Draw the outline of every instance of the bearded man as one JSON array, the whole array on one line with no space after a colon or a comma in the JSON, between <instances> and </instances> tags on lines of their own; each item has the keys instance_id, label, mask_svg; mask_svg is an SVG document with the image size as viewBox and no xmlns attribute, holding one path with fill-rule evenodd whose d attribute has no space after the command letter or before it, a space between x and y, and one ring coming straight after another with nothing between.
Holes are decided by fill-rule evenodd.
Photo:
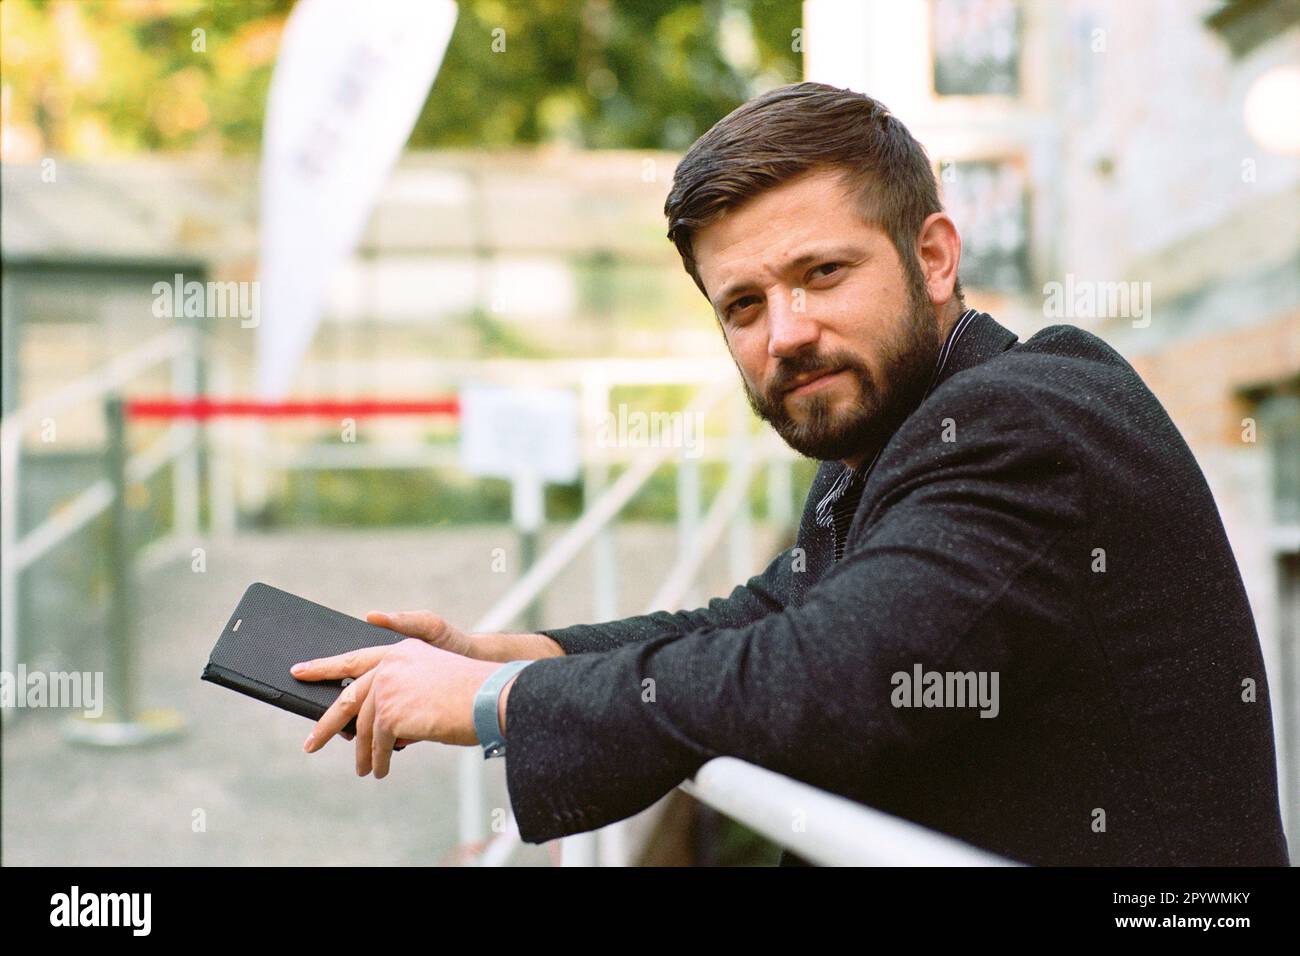
<instances>
[{"instance_id":1,"label":"bearded man","mask_svg":"<svg viewBox=\"0 0 1300 956\"><path fill-rule=\"evenodd\" d=\"M370 617L415 639L373 653L309 664L306 677L360 677L318 725L312 750L358 715L357 772L385 776L394 742L421 739L485 746L490 757L505 753L508 791L523 840L536 843L597 828L644 810L716 756L734 756L1027 864L1285 865L1270 704L1260 646L1239 572L1204 475L1169 416L1126 361L1096 336L1071 326L1051 326L1024 341L962 299L959 230L942 208L929 159L902 123L867 95L803 82L761 95L724 118L694 144L678 165L664 211L686 270L712 306L752 407L798 453L820 460L793 547L774 557L764 572L705 606L524 634L464 634L430 611Z\"/></svg>"}]
</instances>

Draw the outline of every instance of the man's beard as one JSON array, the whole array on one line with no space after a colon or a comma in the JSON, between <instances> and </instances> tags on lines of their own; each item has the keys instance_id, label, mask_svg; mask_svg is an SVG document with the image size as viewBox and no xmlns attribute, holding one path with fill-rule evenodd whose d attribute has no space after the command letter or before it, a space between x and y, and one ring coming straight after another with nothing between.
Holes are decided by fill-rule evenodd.
<instances>
[{"instance_id":1,"label":"man's beard","mask_svg":"<svg viewBox=\"0 0 1300 956\"><path fill-rule=\"evenodd\" d=\"M841 460L871 455L884 445L910 413L920 404L931 382L941 346L935 313L918 270L909 270L909 312L895 324L895 335L881 356L882 376L880 380L852 354L842 351L826 355L806 354L783 360L761 399L755 395L742 373L742 381L750 406L797 453L820 460ZM842 368L857 381L858 396L850 406L837 413L831 412L835 401L828 390L798 399L804 406L803 418L796 420L787 411L784 398L791 382L801 376Z\"/></svg>"}]
</instances>

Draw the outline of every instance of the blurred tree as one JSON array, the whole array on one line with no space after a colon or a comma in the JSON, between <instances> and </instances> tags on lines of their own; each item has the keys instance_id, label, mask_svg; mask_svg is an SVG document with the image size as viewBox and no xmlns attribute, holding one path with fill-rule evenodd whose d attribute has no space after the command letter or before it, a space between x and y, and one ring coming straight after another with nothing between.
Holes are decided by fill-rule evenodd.
<instances>
[{"instance_id":1,"label":"blurred tree","mask_svg":"<svg viewBox=\"0 0 1300 956\"><path fill-rule=\"evenodd\" d=\"M137 151L205 148L237 150L255 148L260 136L262 110L280 33L292 0L247 0L206 3L195 0L8 0L0 5L0 85L2 89L5 159L29 160L50 153L90 158Z\"/></svg>"},{"instance_id":2,"label":"blurred tree","mask_svg":"<svg viewBox=\"0 0 1300 956\"><path fill-rule=\"evenodd\" d=\"M460 15L442 68L411 139L412 147L495 146L559 141L581 147L682 149L721 116L759 90L799 79L801 55L793 42L801 17L799 0L532 0L459 0ZM5 0L0 5L0 94L3 100L3 156L12 161L29 161L51 153L88 158L141 151L209 150L239 152L258 148L265 97L290 0Z\"/></svg>"}]
</instances>

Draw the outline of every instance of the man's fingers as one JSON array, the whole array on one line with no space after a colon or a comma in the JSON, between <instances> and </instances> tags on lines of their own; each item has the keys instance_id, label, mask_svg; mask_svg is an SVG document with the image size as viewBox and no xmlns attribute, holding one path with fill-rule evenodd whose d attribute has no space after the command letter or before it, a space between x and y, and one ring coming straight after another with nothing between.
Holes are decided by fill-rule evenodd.
<instances>
[{"instance_id":1,"label":"man's fingers","mask_svg":"<svg viewBox=\"0 0 1300 956\"><path fill-rule=\"evenodd\" d=\"M367 616L367 621L374 625L388 628L402 634L432 643L438 642L446 633L447 625L445 620L431 611L387 612L372 611Z\"/></svg>"},{"instance_id":2,"label":"man's fingers","mask_svg":"<svg viewBox=\"0 0 1300 956\"><path fill-rule=\"evenodd\" d=\"M375 716L374 694L367 693L358 714L356 723L357 729L355 743L355 768L358 776L363 776L369 773L372 767L371 759L373 727Z\"/></svg>"},{"instance_id":3,"label":"man's fingers","mask_svg":"<svg viewBox=\"0 0 1300 956\"><path fill-rule=\"evenodd\" d=\"M371 765L376 779L383 779L389 772L391 757L397 738L376 720L373 729L371 744Z\"/></svg>"},{"instance_id":4,"label":"man's fingers","mask_svg":"<svg viewBox=\"0 0 1300 956\"><path fill-rule=\"evenodd\" d=\"M395 746L395 750L399 750L415 742L414 740L402 738L398 738ZM341 734L346 740L350 741L354 739L355 735L345 731Z\"/></svg>"},{"instance_id":5,"label":"man's fingers","mask_svg":"<svg viewBox=\"0 0 1300 956\"><path fill-rule=\"evenodd\" d=\"M360 677L376 666L391 649L391 644L364 648L338 655L306 661L293 665L290 673L297 679L309 681L350 677Z\"/></svg>"},{"instance_id":6,"label":"man's fingers","mask_svg":"<svg viewBox=\"0 0 1300 956\"><path fill-rule=\"evenodd\" d=\"M310 738L310 743L303 748L308 752L313 752L319 749L335 734L340 732L359 711L368 694L373 679L374 671L369 671L346 687L317 723Z\"/></svg>"},{"instance_id":7,"label":"man's fingers","mask_svg":"<svg viewBox=\"0 0 1300 956\"><path fill-rule=\"evenodd\" d=\"M404 739L398 739L394 748L395 751L399 751L415 741ZM350 742L355 739L355 734L347 731L343 731L339 733L344 739Z\"/></svg>"}]
</instances>

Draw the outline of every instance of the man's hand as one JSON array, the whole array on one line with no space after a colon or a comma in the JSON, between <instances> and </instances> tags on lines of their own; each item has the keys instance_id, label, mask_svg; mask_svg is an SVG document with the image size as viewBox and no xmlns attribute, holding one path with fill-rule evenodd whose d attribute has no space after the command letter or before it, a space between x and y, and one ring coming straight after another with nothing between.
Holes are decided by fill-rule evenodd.
<instances>
[{"instance_id":1,"label":"man's hand","mask_svg":"<svg viewBox=\"0 0 1300 956\"><path fill-rule=\"evenodd\" d=\"M371 624L393 630L408 637L418 639L446 651L468 657L474 657L474 643L470 636L456 628L436 613L426 610L400 612L385 612L373 611L367 614L366 619Z\"/></svg>"},{"instance_id":2,"label":"man's hand","mask_svg":"<svg viewBox=\"0 0 1300 956\"><path fill-rule=\"evenodd\" d=\"M370 612L366 618L369 623L393 630L406 636L419 639L447 651L478 660L502 663L522 659L538 659L554 656L563 656L564 651L556 641L544 635L536 634L480 633L468 634L454 627L443 618L430 610L400 612Z\"/></svg>"},{"instance_id":3,"label":"man's hand","mask_svg":"<svg viewBox=\"0 0 1300 956\"><path fill-rule=\"evenodd\" d=\"M393 747L408 741L429 740L458 745L478 744L472 713L473 698L485 679L501 665L495 662L476 661L413 638L396 644L365 648L349 653L296 664L290 671L300 680L354 678L317 723L303 750L314 753L356 716L356 771L361 777L373 771L378 780L387 775Z\"/></svg>"}]
</instances>

